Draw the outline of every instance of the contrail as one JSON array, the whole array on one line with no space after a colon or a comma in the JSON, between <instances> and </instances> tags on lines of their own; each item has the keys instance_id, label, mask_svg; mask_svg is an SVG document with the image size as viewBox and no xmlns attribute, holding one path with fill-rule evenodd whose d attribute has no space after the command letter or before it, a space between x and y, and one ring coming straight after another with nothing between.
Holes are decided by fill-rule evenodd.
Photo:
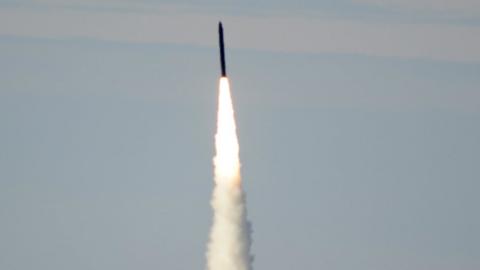
<instances>
[{"instance_id":1,"label":"contrail","mask_svg":"<svg viewBox=\"0 0 480 270\"><path fill-rule=\"evenodd\" d=\"M247 217L245 199L245 195L242 188L241 181L238 138L236 132L236 127L229 83L226 73L223 43L223 29L220 22L219 29L222 75L220 79L219 88L217 123L217 131L215 137L215 147L216 153L214 159L214 189L211 202L213 210L213 224L210 233L207 255L207 270L251 270L253 258L250 252L251 240L251 227Z\"/></svg>"},{"instance_id":2,"label":"contrail","mask_svg":"<svg viewBox=\"0 0 480 270\"><path fill-rule=\"evenodd\" d=\"M222 77L220 81L218 113L217 118L217 132L215 136L215 142L216 154L214 158L214 174L215 186L211 202L214 214L207 254L207 270L251 270L253 258L250 254L251 238L251 228L246 216L245 196L241 184L239 152L239 146L236 132L236 128L228 78Z\"/></svg>"}]
</instances>

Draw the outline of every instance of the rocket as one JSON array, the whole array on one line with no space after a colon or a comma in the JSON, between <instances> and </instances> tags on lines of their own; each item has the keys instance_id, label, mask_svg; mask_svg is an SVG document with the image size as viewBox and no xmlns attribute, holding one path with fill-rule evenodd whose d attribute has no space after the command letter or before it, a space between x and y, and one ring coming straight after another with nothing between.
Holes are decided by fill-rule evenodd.
<instances>
[{"instance_id":1,"label":"rocket","mask_svg":"<svg viewBox=\"0 0 480 270\"><path fill-rule=\"evenodd\" d=\"M223 29L222 24L220 21L218 27L219 40L220 58L221 71L221 75L222 77L226 77L226 72L225 55L224 46Z\"/></svg>"}]
</instances>

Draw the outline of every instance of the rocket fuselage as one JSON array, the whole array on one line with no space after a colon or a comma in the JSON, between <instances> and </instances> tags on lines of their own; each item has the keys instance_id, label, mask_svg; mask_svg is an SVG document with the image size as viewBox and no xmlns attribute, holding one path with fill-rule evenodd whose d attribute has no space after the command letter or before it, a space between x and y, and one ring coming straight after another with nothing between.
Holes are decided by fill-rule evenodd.
<instances>
[{"instance_id":1,"label":"rocket fuselage","mask_svg":"<svg viewBox=\"0 0 480 270\"><path fill-rule=\"evenodd\" d=\"M225 55L224 44L223 29L222 24L220 21L219 24L218 30L219 36L219 41L220 57L221 71L221 75L222 77L226 77L226 72Z\"/></svg>"}]
</instances>

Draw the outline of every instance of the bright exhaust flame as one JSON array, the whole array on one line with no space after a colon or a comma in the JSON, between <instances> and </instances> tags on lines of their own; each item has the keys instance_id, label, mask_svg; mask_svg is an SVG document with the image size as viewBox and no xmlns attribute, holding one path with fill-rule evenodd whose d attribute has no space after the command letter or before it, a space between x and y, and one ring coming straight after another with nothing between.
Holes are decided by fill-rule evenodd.
<instances>
[{"instance_id":1,"label":"bright exhaust flame","mask_svg":"<svg viewBox=\"0 0 480 270\"><path fill-rule=\"evenodd\" d=\"M215 136L215 141L216 155L214 159L215 171L215 180L216 184L223 184L218 181L235 181L236 184L240 184L240 174L239 147L234 116L233 106L230 91L228 78L222 77L220 80L217 122L217 132Z\"/></svg>"},{"instance_id":2,"label":"bright exhaust flame","mask_svg":"<svg viewBox=\"0 0 480 270\"><path fill-rule=\"evenodd\" d=\"M215 136L215 144L216 154L214 158L214 173L215 187L213 192L211 204L214 212L213 223L210 234L210 240L208 245L207 258L207 270L252 270L251 266L253 258L250 254L251 236L251 228L246 216L245 196L241 186L240 164L239 157L239 147L233 108L228 78L224 77L220 78L217 123L217 132Z\"/></svg>"}]
</instances>

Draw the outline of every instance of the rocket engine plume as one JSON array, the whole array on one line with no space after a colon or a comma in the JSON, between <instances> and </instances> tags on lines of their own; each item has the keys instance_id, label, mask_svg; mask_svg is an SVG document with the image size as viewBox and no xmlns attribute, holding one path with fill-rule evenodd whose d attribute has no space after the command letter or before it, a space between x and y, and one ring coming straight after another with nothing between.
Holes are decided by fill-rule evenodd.
<instances>
[{"instance_id":1,"label":"rocket engine plume","mask_svg":"<svg viewBox=\"0 0 480 270\"><path fill-rule=\"evenodd\" d=\"M215 145L216 153L214 159L214 181L215 185L211 202L214 214L207 254L207 270L252 270L252 265L253 257L250 253L251 239L251 227L246 214L245 196L241 184L239 149L233 106L230 91L229 82L227 77L221 77L219 87L218 109L217 122L217 132L215 136Z\"/></svg>"}]
</instances>

